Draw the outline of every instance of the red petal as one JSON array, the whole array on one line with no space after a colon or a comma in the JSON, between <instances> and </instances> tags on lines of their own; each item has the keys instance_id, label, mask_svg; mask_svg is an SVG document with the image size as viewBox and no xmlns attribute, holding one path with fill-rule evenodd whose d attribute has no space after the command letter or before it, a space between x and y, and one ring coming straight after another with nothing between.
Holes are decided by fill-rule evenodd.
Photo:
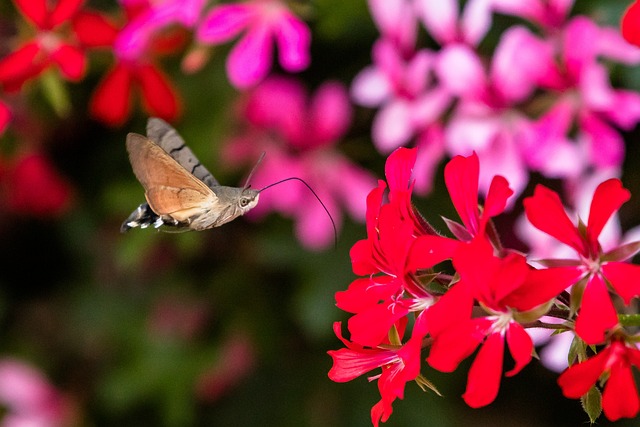
<instances>
[{"instance_id":1,"label":"red petal","mask_svg":"<svg viewBox=\"0 0 640 427\"><path fill-rule=\"evenodd\" d=\"M621 24L622 36L630 43L637 46L640 46L640 1L636 1L628 7L622 17Z\"/></svg>"},{"instance_id":2,"label":"red petal","mask_svg":"<svg viewBox=\"0 0 640 427\"><path fill-rule=\"evenodd\" d=\"M425 235L417 238L412 245L407 262L407 271L413 271L420 269L425 269L430 268L443 261L452 258L456 250L461 243L456 240L444 237L431 235Z\"/></svg>"},{"instance_id":3,"label":"red petal","mask_svg":"<svg viewBox=\"0 0 640 427\"><path fill-rule=\"evenodd\" d=\"M616 325L618 322L617 314L614 308L605 284L599 276L595 275L591 279L585 288L575 328L577 334L588 344L593 345L598 344L604 341L604 335L606 331Z\"/></svg>"},{"instance_id":4,"label":"red petal","mask_svg":"<svg viewBox=\"0 0 640 427\"><path fill-rule=\"evenodd\" d=\"M474 301L469 287L463 280L452 286L427 312L429 328L432 334L436 336L445 331L457 323L468 321L471 317Z\"/></svg>"},{"instance_id":5,"label":"red petal","mask_svg":"<svg viewBox=\"0 0 640 427\"><path fill-rule=\"evenodd\" d=\"M619 179L614 178L601 183L596 189L591 203L587 227L587 236L594 252L598 250L597 239L608 220L624 203L630 199L630 194L629 190L625 189Z\"/></svg>"},{"instance_id":6,"label":"red petal","mask_svg":"<svg viewBox=\"0 0 640 427\"><path fill-rule=\"evenodd\" d=\"M476 235L479 231L478 188L479 163L478 156L474 152L470 157L456 156L445 165L445 183L455 208L465 226L472 235Z\"/></svg>"},{"instance_id":7,"label":"red petal","mask_svg":"<svg viewBox=\"0 0 640 427\"><path fill-rule=\"evenodd\" d=\"M369 240L360 240L353 245L350 251L350 255L353 273L360 276L372 275L378 273L379 271L372 256L372 248Z\"/></svg>"},{"instance_id":8,"label":"red petal","mask_svg":"<svg viewBox=\"0 0 640 427\"><path fill-rule=\"evenodd\" d=\"M502 336L498 333L494 333L488 336L488 337L478 353L469 371L466 392L463 394L463 398L468 405L473 408L478 408L487 405L494 401L499 389L502 371L504 350L504 341Z\"/></svg>"},{"instance_id":9,"label":"red petal","mask_svg":"<svg viewBox=\"0 0 640 427\"><path fill-rule=\"evenodd\" d=\"M610 348L606 348L599 353L583 362L577 364L570 367L561 374L558 379L558 383L565 397L570 398L577 399L584 395L596 382L604 370L610 353Z\"/></svg>"},{"instance_id":10,"label":"red petal","mask_svg":"<svg viewBox=\"0 0 640 427\"><path fill-rule=\"evenodd\" d=\"M24 45L17 50L11 53L0 60L0 82L4 85L16 85L20 86L28 79L36 75L42 68L34 65L37 56L41 51L39 45L33 41Z\"/></svg>"},{"instance_id":11,"label":"red petal","mask_svg":"<svg viewBox=\"0 0 640 427\"><path fill-rule=\"evenodd\" d=\"M417 150L402 147L397 149L388 156L385 166L385 175L390 191L400 191L407 190L411 186L413 168L416 160Z\"/></svg>"},{"instance_id":12,"label":"red petal","mask_svg":"<svg viewBox=\"0 0 640 427\"><path fill-rule=\"evenodd\" d=\"M1 102L0 103L0 136L5 131L8 126L11 119L11 112L7 105Z\"/></svg>"},{"instance_id":13,"label":"red petal","mask_svg":"<svg viewBox=\"0 0 640 427\"><path fill-rule=\"evenodd\" d=\"M47 29L47 19L48 13L46 0L13 0L16 6L25 17L39 28L43 29Z\"/></svg>"},{"instance_id":14,"label":"red petal","mask_svg":"<svg viewBox=\"0 0 640 427\"><path fill-rule=\"evenodd\" d=\"M351 283L346 291L337 292L335 296L337 307L344 311L351 313L357 313L377 304L381 301L385 300L395 293L397 286L387 286L388 283L395 279L389 276L377 276L377 277L357 279Z\"/></svg>"},{"instance_id":15,"label":"red petal","mask_svg":"<svg viewBox=\"0 0 640 427\"><path fill-rule=\"evenodd\" d=\"M621 418L632 418L636 416L640 408L640 403L638 397L638 393L631 368L627 363L621 361L613 365L609 379L608 379L603 392L602 405L605 416L611 421L615 421Z\"/></svg>"},{"instance_id":16,"label":"red petal","mask_svg":"<svg viewBox=\"0 0 640 427\"><path fill-rule=\"evenodd\" d=\"M581 237L576 228L567 215L560 199L557 193L542 185L537 185L533 196L525 198L523 202L527 218L533 226L575 249L580 253L584 255L588 255L587 250Z\"/></svg>"},{"instance_id":17,"label":"red petal","mask_svg":"<svg viewBox=\"0 0 640 427\"><path fill-rule=\"evenodd\" d=\"M552 299L569 286L577 282L583 273L576 267L559 267L540 270L530 270L524 283L503 301L505 305L515 308L520 311L527 311L547 302Z\"/></svg>"},{"instance_id":18,"label":"red petal","mask_svg":"<svg viewBox=\"0 0 640 427\"><path fill-rule=\"evenodd\" d=\"M354 350L345 348L335 351L327 351L333 360L333 365L328 374L329 378L335 382L347 382L373 369L380 367L397 359L396 354L391 351L375 350L370 349Z\"/></svg>"},{"instance_id":19,"label":"red petal","mask_svg":"<svg viewBox=\"0 0 640 427\"><path fill-rule=\"evenodd\" d=\"M532 357L533 343L531 338L521 325L513 321L506 332L506 338L509 350L515 362L514 368L506 373L506 376L514 376L531 361Z\"/></svg>"},{"instance_id":20,"label":"red petal","mask_svg":"<svg viewBox=\"0 0 640 427\"><path fill-rule=\"evenodd\" d=\"M168 79L159 69L152 65L142 65L138 70L136 74L141 85L144 105L150 114L164 119L170 121L175 120L178 116L180 112L180 105L176 91L173 87Z\"/></svg>"},{"instance_id":21,"label":"red petal","mask_svg":"<svg viewBox=\"0 0 640 427\"><path fill-rule=\"evenodd\" d=\"M408 309L399 304L390 303L389 301L374 306L351 317L348 322L348 329L351 334L351 340L364 346L373 347L377 346L382 343L387 336L389 331L396 321L408 314Z\"/></svg>"},{"instance_id":22,"label":"red petal","mask_svg":"<svg viewBox=\"0 0 640 427\"><path fill-rule=\"evenodd\" d=\"M96 89L90 102L90 112L96 119L100 120L109 125L114 126L122 125L128 116L130 111L132 78L130 72L125 66L118 64L110 71L100 83Z\"/></svg>"},{"instance_id":23,"label":"red petal","mask_svg":"<svg viewBox=\"0 0 640 427\"><path fill-rule=\"evenodd\" d=\"M473 353L481 341L473 335L475 327L473 322L468 321L461 324L455 325L446 331L435 336L428 356L427 361L433 368L443 372L452 372L458 367L459 363Z\"/></svg>"},{"instance_id":24,"label":"red petal","mask_svg":"<svg viewBox=\"0 0 640 427\"><path fill-rule=\"evenodd\" d=\"M486 224L490 217L493 217L503 212L509 198L514 192L509 186L509 184L507 180L501 176L495 176L492 181L486 198L482 215L482 220L481 231L484 231Z\"/></svg>"},{"instance_id":25,"label":"red petal","mask_svg":"<svg viewBox=\"0 0 640 427\"><path fill-rule=\"evenodd\" d=\"M107 47L112 45L118 33L118 29L105 15L95 12L84 11L79 14L74 19L72 23L74 31L80 43L85 46L90 47Z\"/></svg>"},{"instance_id":26,"label":"red petal","mask_svg":"<svg viewBox=\"0 0 640 427\"><path fill-rule=\"evenodd\" d=\"M51 59L58 65L63 76L72 81L78 81L84 76L86 69L86 58L83 52L79 49L70 45L61 45L57 50L51 53Z\"/></svg>"},{"instance_id":27,"label":"red petal","mask_svg":"<svg viewBox=\"0 0 640 427\"><path fill-rule=\"evenodd\" d=\"M70 19L80 8L84 0L58 0L56 5L54 9L48 18L50 29Z\"/></svg>"},{"instance_id":28,"label":"red petal","mask_svg":"<svg viewBox=\"0 0 640 427\"><path fill-rule=\"evenodd\" d=\"M628 305L634 297L640 295L640 266L626 263L614 262L610 262L602 265L601 269L606 279L618 294L623 298L624 302Z\"/></svg>"}]
</instances>

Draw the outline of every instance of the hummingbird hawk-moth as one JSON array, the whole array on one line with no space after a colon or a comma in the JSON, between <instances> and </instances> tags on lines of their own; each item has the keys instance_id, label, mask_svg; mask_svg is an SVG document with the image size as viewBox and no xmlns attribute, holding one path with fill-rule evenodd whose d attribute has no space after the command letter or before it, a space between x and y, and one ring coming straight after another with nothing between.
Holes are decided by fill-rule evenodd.
<instances>
[{"instance_id":1,"label":"hummingbird hawk-moth","mask_svg":"<svg viewBox=\"0 0 640 427\"><path fill-rule=\"evenodd\" d=\"M244 214L256 206L259 200L260 193L266 189L289 180L299 180L314 194L331 220L335 237L337 233L334 221L326 207L307 183L299 177L290 177L266 186L260 190L252 189L248 186L252 171L245 186L241 188L220 185L210 172L202 165L177 131L162 119L150 118L147 124L147 137L132 132L127 135L126 146L134 173L145 190L146 203L139 205L122 224L121 229L123 233L134 227L145 228L152 225L156 228L167 226L177 229L198 231L220 226Z\"/></svg>"}]
</instances>

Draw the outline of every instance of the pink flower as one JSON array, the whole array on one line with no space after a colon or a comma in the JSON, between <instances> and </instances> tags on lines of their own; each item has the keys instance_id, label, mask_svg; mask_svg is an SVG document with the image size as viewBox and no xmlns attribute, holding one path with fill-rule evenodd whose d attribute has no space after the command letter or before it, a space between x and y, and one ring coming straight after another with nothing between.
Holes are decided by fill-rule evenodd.
<instances>
[{"instance_id":1,"label":"pink flower","mask_svg":"<svg viewBox=\"0 0 640 427\"><path fill-rule=\"evenodd\" d=\"M524 200L525 211L528 219L534 226L574 249L579 256L578 260L563 260L563 267L555 267L551 270L573 269L580 274L581 284L584 288L575 329L577 334L588 344L598 344L605 340L605 332L618 324L618 317L608 292L608 284L628 305L632 298L640 293L640 267L622 262L631 257L640 249L640 244L636 242L621 246L604 253L598 239L607 221L630 197L629 191L624 188L618 179L609 179L598 186L592 200L586 227L583 231L579 231L585 226L574 226L564 210L559 197L556 193L541 185L537 186L533 196ZM566 282L566 288L578 281Z\"/></svg>"},{"instance_id":2,"label":"pink flower","mask_svg":"<svg viewBox=\"0 0 640 427\"><path fill-rule=\"evenodd\" d=\"M478 45L489 29L492 21L491 12L492 0L472 0L467 3L463 12L459 11L459 2L455 0L443 0L435 2L428 0L416 0L415 4L417 13L427 30L440 45L445 46L451 44L461 43L473 46Z\"/></svg>"},{"instance_id":3,"label":"pink flower","mask_svg":"<svg viewBox=\"0 0 640 427\"><path fill-rule=\"evenodd\" d=\"M309 98L301 84L294 80L280 77L271 77L258 86L249 95L241 111L248 125L246 132L230 141L225 150L225 156L229 164L255 161L263 150L268 154L253 176L252 186L260 188L291 176L296 176L305 180L315 191L329 210L339 226L341 221L340 204L356 219L364 219L366 207L363 199L376 181L367 171L355 165L334 147L344 135L351 121L351 110L345 88L337 82L328 82L320 86L313 96ZM259 205L252 211L254 218L274 209L296 219L296 235L305 246L316 249L325 247L333 242L333 227L320 203L310 200L313 196L299 183L287 182L263 195Z\"/></svg>"},{"instance_id":4,"label":"pink flower","mask_svg":"<svg viewBox=\"0 0 640 427\"><path fill-rule=\"evenodd\" d=\"M562 389L563 394L567 397L577 399L585 394L600 380L605 383L602 399L602 407L607 418L613 421L623 418L632 418L636 416L640 408L640 402L631 367L640 368L640 352L634 344L628 344L622 341L617 340L612 342L596 355L580 363L570 366L558 379L558 383Z\"/></svg>"},{"instance_id":5,"label":"pink flower","mask_svg":"<svg viewBox=\"0 0 640 427\"><path fill-rule=\"evenodd\" d=\"M563 25L574 3L574 0L491 0L493 8L496 12L512 15L519 16L525 19L536 23L546 29L551 30L559 28Z\"/></svg>"},{"instance_id":6,"label":"pink flower","mask_svg":"<svg viewBox=\"0 0 640 427\"><path fill-rule=\"evenodd\" d=\"M69 425L70 419L69 409L63 398L57 390L49 384L39 371L17 359L3 358L0 362L0 402L7 412L3 414L2 426L29 426L52 427Z\"/></svg>"},{"instance_id":7,"label":"pink flower","mask_svg":"<svg viewBox=\"0 0 640 427\"><path fill-rule=\"evenodd\" d=\"M239 88L246 88L255 85L265 78L271 68L274 39L279 49L278 56L280 65L288 72L298 72L308 67L310 60L309 51L311 36L309 28L299 19L279 0L252 0L241 4L228 4L215 6L203 20L199 26L196 37L201 43L216 45L233 39L244 30L245 34L231 51L227 61L227 73L232 84Z\"/></svg>"}]
</instances>

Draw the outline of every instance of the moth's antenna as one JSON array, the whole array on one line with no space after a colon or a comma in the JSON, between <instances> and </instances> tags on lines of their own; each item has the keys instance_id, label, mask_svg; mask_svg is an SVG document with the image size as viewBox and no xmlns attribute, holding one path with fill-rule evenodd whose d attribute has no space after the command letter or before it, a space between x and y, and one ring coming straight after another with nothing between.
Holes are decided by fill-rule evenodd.
<instances>
[{"instance_id":1,"label":"moth's antenna","mask_svg":"<svg viewBox=\"0 0 640 427\"><path fill-rule=\"evenodd\" d=\"M304 184L311 192L322 206L329 218L332 224L334 235L334 245L337 249L337 243L338 239L337 234L337 228L334 220L331 214L324 203L322 201L317 194L307 182L302 179L298 177L289 177L268 185L257 191L260 193L269 188L278 185L287 181L296 180ZM265 156L263 152L263 155L260 159Z\"/></svg>"},{"instance_id":2,"label":"moth's antenna","mask_svg":"<svg viewBox=\"0 0 640 427\"><path fill-rule=\"evenodd\" d=\"M251 179L255 171L264 158L267 152L263 151L260 156L255 165L254 165L247 178L244 185L243 190L249 188Z\"/></svg>"}]
</instances>

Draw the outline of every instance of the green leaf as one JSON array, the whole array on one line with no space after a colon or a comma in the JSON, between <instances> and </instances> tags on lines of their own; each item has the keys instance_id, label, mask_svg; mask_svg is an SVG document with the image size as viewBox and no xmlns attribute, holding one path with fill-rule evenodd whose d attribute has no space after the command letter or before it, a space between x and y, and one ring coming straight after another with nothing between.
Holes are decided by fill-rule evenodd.
<instances>
[{"instance_id":1,"label":"green leaf","mask_svg":"<svg viewBox=\"0 0 640 427\"><path fill-rule=\"evenodd\" d=\"M583 409L589 417L592 424L595 422L600 415L602 411L602 397L600 392L594 385L586 394L581 397L581 402Z\"/></svg>"},{"instance_id":2,"label":"green leaf","mask_svg":"<svg viewBox=\"0 0 640 427\"><path fill-rule=\"evenodd\" d=\"M571 367L575 362L580 362L586 360L587 356L586 355L586 346L585 342L576 335L572 341L570 347L568 354L568 363Z\"/></svg>"},{"instance_id":3,"label":"green leaf","mask_svg":"<svg viewBox=\"0 0 640 427\"><path fill-rule=\"evenodd\" d=\"M41 75L39 81L45 96L55 113L60 117L66 117L69 113L71 109L71 105L67 89L59 74L54 70L49 70Z\"/></svg>"}]
</instances>

